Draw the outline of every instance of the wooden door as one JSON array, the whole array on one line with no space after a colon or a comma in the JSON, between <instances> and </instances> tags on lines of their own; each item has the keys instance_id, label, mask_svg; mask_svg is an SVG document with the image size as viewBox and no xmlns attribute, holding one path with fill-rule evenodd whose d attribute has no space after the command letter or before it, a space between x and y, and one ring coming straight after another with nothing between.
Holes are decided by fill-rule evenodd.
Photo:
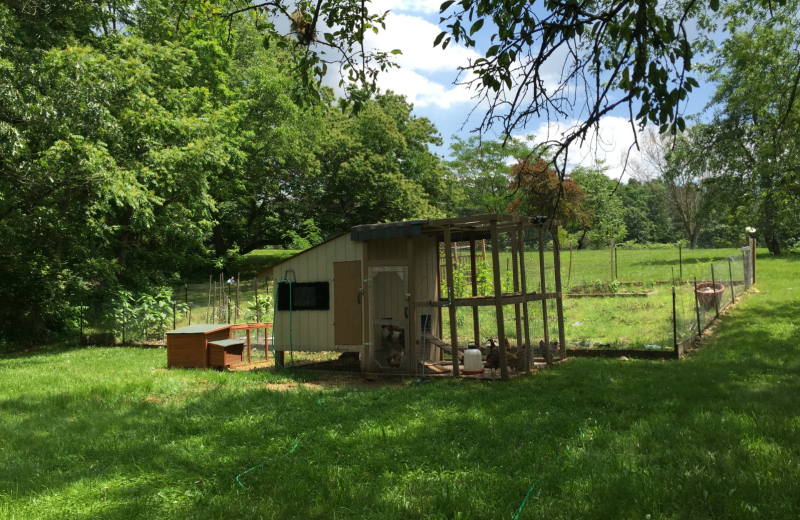
<instances>
[{"instance_id":1,"label":"wooden door","mask_svg":"<svg viewBox=\"0 0 800 520\"><path fill-rule=\"evenodd\" d=\"M362 296L361 292L362 282L361 261L350 261L346 262L334 262L334 341L336 345L362 345Z\"/></svg>"}]
</instances>

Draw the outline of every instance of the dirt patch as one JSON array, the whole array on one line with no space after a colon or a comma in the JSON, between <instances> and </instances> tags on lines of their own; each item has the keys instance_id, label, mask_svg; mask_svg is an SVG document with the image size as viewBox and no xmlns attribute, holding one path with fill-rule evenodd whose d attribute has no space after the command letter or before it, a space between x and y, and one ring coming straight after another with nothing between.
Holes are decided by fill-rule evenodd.
<instances>
[{"instance_id":1,"label":"dirt patch","mask_svg":"<svg viewBox=\"0 0 800 520\"><path fill-rule=\"evenodd\" d=\"M396 378L390 378L374 380L373 381L367 380L360 375L338 374L327 374L322 377L311 382L301 382L289 381L281 383L265 383L262 388L275 391L287 391L299 388L301 386L306 389L317 391L327 389L350 388L380 388L386 386L400 387L404 385L404 380Z\"/></svg>"}]
</instances>

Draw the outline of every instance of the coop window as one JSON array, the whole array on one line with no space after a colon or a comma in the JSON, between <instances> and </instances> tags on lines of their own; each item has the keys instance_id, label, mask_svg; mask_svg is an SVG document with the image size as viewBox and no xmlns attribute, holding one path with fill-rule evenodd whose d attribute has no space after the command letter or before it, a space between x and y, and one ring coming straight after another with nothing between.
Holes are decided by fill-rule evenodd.
<instances>
[{"instance_id":1,"label":"coop window","mask_svg":"<svg viewBox=\"0 0 800 520\"><path fill-rule=\"evenodd\" d=\"M419 318L421 318L420 328L421 332L426 333L432 333L432 324L433 320L432 316L428 315L423 315Z\"/></svg>"},{"instance_id":2,"label":"coop window","mask_svg":"<svg viewBox=\"0 0 800 520\"><path fill-rule=\"evenodd\" d=\"M314 282L310 283L291 283L291 306L293 311L312 310L329 310L329 282ZM279 283L278 294L277 310L282 311L288 311L290 306L290 283Z\"/></svg>"}]
</instances>

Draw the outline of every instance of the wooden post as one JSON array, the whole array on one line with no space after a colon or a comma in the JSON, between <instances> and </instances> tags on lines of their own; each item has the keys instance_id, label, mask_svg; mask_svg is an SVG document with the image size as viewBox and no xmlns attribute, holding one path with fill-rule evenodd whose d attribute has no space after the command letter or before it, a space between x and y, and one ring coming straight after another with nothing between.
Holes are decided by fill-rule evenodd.
<instances>
[{"instance_id":1,"label":"wooden post","mask_svg":"<svg viewBox=\"0 0 800 520\"><path fill-rule=\"evenodd\" d=\"M548 313L546 299L542 299L543 340L545 345L543 354L547 363L552 364L552 355L549 346ZM546 287L545 266L544 259L544 235L542 227L540 225L538 232L539 242L538 240L540 275L541 293L543 294L547 292Z\"/></svg>"},{"instance_id":2,"label":"wooden post","mask_svg":"<svg viewBox=\"0 0 800 520\"><path fill-rule=\"evenodd\" d=\"M212 275L210 275L209 278L208 300L208 302L206 312L206 324L210 323L209 320L211 308L211 304L212 284Z\"/></svg>"},{"instance_id":3,"label":"wooden post","mask_svg":"<svg viewBox=\"0 0 800 520\"><path fill-rule=\"evenodd\" d=\"M572 245L570 242L570 248L568 274L568 278L567 285L570 286L571 275L572 259L573 252L572 251Z\"/></svg>"},{"instance_id":4,"label":"wooden post","mask_svg":"<svg viewBox=\"0 0 800 520\"><path fill-rule=\"evenodd\" d=\"M254 276L254 296L256 304L256 322L261 322L260 315L260 307L258 303L258 278ZM259 336L259 329L256 329L256 335L255 340L258 344ZM265 327L265 339L266 337L267 331ZM266 352L266 346L265 347L265 354ZM264 344L266 345L266 339Z\"/></svg>"},{"instance_id":5,"label":"wooden post","mask_svg":"<svg viewBox=\"0 0 800 520\"><path fill-rule=\"evenodd\" d=\"M470 242L470 265L472 284L472 289L471 293L474 298L478 294L477 277L476 247L474 233L471 233L469 238ZM474 340L476 347L480 347L481 343L480 339L479 310L477 306L472 306L473 320L473 324Z\"/></svg>"},{"instance_id":6,"label":"wooden post","mask_svg":"<svg viewBox=\"0 0 800 520\"><path fill-rule=\"evenodd\" d=\"M482 259L485 263L486 261L486 243L485 239L483 239L481 240L482 246Z\"/></svg>"},{"instance_id":7,"label":"wooden post","mask_svg":"<svg viewBox=\"0 0 800 520\"><path fill-rule=\"evenodd\" d=\"M419 331L418 324L416 317L416 306L414 305L416 301L415 290L414 250L413 237L409 236L406 240L407 242L408 274L407 278L408 282L406 309L406 315L410 322L407 327L405 337L407 344L407 350L409 357L409 373L416 376L417 368L416 339L421 336L411 331ZM425 363L424 358L421 362Z\"/></svg>"},{"instance_id":8,"label":"wooden post","mask_svg":"<svg viewBox=\"0 0 800 520\"><path fill-rule=\"evenodd\" d=\"M436 272L437 276L435 293L438 301L442 300L441 286L442 282L441 269L441 250L437 239L436 252L437 257L436 264ZM437 306L436 310L438 317L438 321L436 330L438 338L443 338L443 315L441 306ZM439 349L439 360L443 360L443 351Z\"/></svg>"},{"instance_id":9,"label":"wooden post","mask_svg":"<svg viewBox=\"0 0 800 520\"><path fill-rule=\"evenodd\" d=\"M247 358L249 364L251 361L251 336L250 329L246 330L247 351Z\"/></svg>"},{"instance_id":10,"label":"wooden post","mask_svg":"<svg viewBox=\"0 0 800 520\"><path fill-rule=\"evenodd\" d=\"M519 240L518 233L510 231L512 259L513 289L514 293L519 292L519 281L520 283L519 271L518 250ZM521 305L517 303L514 304L515 316L515 323L516 341L518 347L522 345Z\"/></svg>"},{"instance_id":11,"label":"wooden post","mask_svg":"<svg viewBox=\"0 0 800 520\"><path fill-rule=\"evenodd\" d=\"M611 278L612 282L615 278L614 253L615 248L614 245L614 240L615 239L611 238L610 256ZM554 235L554 244L555 242L555 236L557 233L557 229Z\"/></svg>"},{"instance_id":12,"label":"wooden post","mask_svg":"<svg viewBox=\"0 0 800 520\"><path fill-rule=\"evenodd\" d=\"M450 225L444 226L444 235L445 251L447 252L446 261L446 277L448 293L447 296L450 303L448 307L450 326L450 343L452 351L453 363L453 373L454 377L459 377L459 357L457 333L456 312L456 307L452 305L453 291L453 259L449 253L452 249L451 238L451 234Z\"/></svg>"},{"instance_id":13,"label":"wooden post","mask_svg":"<svg viewBox=\"0 0 800 520\"><path fill-rule=\"evenodd\" d=\"M559 352L562 359L566 359L566 349L564 323L563 308L562 285L561 279L560 248L557 229L553 235L554 261L556 301L557 318L559 337Z\"/></svg>"},{"instance_id":14,"label":"wooden post","mask_svg":"<svg viewBox=\"0 0 800 520\"><path fill-rule=\"evenodd\" d=\"M752 279L752 284L756 283L756 239L751 237L751 247L752 263L751 267Z\"/></svg>"},{"instance_id":15,"label":"wooden post","mask_svg":"<svg viewBox=\"0 0 800 520\"><path fill-rule=\"evenodd\" d=\"M211 310L211 321L212 323L216 321L216 313L217 301L216 303L217 295L217 282L215 281L214 280L213 295Z\"/></svg>"},{"instance_id":16,"label":"wooden post","mask_svg":"<svg viewBox=\"0 0 800 520\"><path fill-rule=\"evenodd\" d=\"M719 317L719 310L718 301L716 297L716 290L715 273L713 263L711 265L712 284L712 288L714 300L715 308L715 313L717 320Z\"/></svg>"},{"instance_id":17,"label":"wooden post","mask_svg":"<svg viewBox=\"0 0 800 520\"><path fill-rule=\"evenodd\" d=\"M694 276L694 287L695 299L696 313L696 317L698 329L698 336L702 336L702 328L700 319L699 304L697 290L697 280Z\"/></svg>"},{"instance_id":18,"label":"wooden post","mask_svg":"<svg viewBox=\"0 0 800 520\"><path fill-rule=\"evenodd\" d=\"M363 339L363 361L362 370L367 371L372 370L371 359L371 332L372 318L369 306L369 282L367 281L369 277L368 256L368 242L362 242L362 298Z\"/></svg>"},{"instance_id":19,"label":"wooden post","mask_svg":"<svg viewBox=\"0 0 800 520\"><path fill-rule=\"evenodd\" d=\"M729 257L728 256L729 272L729 276L731 289L732 297L732 304L735 304L735 292L733 283L732 270L731 258Z\"/></svg>"},{"instance_id":20,"label":"wooden post","mask_svg":"<svg viewBox=\"0 0 800 520\"><path fill-rule=\"evenodd\" d=\"M673 342L675 354L677 359L679 353L678 349L677 332L676 304L676 297L675 288L673 285L672 290L672 312L673 338Z\"/></svg>"},{"instance_id":21,"label":"wooden post","mask_svg":"<svg viewBox=\"0 0 800 520\"><path fill-rule=\"evenodd\" d=\"M504 381L508 379L508 370L505 346L504 320L503 316L502 293L502 289L500 273L499 244L497 225L497 220L490 220L490 224L493 272L494 292L496 311L496 315L498 330L498 347L500 358L501 377Z\"/></svg>"},{"instance_id":22,"label":"wooden post","mask_svg":"<svg viewBox=\"0 0 800 520\"><path fill-rule=\"evenodd\" d=\"M525 299L523 305L523 318L524 322L525 346L526 358L525 362L526 372L530 371L533 360L533 354L530 339L528 303ZM523 296L527 295L527 286L524 251L524 237L521 223L517 224L517 233L519 245L519 264L521 279L521 291Z\"/></svg>"}]
</instances>

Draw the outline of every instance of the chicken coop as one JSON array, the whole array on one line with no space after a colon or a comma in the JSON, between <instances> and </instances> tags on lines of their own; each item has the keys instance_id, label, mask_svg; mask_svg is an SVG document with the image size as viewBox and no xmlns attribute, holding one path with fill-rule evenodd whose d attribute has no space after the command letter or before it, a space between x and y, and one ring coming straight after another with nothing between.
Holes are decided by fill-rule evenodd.
<instances>
[{"instance_id":1,"label":"chicken coop","mask_svg":"<svg viewBox=\"0 0 800 520\"><path fill-rule=\"evenodd\" d=\"M545 218L492 214L467 217L363 225L261 271L260 276L271 276L277 281L276 316L274 322L274 347L279 363L286 351L337 351L357 354L361 371L366 374L427 375L462 375L461 354L469 345L482 350L496 377L505 378L530 371L536 356L549 363L565 355L559 248L556 222ZM468 244L468 262L458 258L462 251L454 243ZM530 330L534 304L537 308L538 331ZM506 326L511 326L517 344L512 346L506 337ZM459 332L459 322L472 321L468 330ZM526 279L532 271L540 275L538 280ZM530 242L536 242L536 255L531 251ZM490 330L480 330L488 321ZM507 265L501 270L501 256Z\"/></svg>"}]
</instances>

